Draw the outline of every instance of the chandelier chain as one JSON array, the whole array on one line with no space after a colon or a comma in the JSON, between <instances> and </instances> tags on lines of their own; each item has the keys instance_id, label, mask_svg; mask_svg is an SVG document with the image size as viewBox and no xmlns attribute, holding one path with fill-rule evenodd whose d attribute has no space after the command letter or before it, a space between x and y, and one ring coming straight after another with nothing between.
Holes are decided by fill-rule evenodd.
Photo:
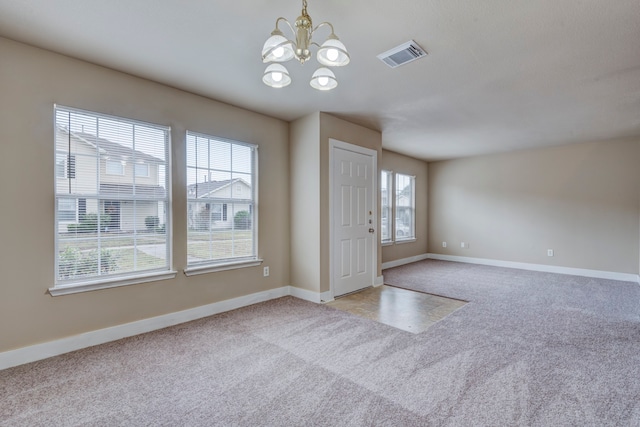
<instances>
[{"instance_id":1,"label":"chandelier chain","mask_svg":"<svg viewBox=\"0 0 640 427\"><path fill-rule=\"evenodd\" d=\"M307 10L307 0L303 0L303 4L302 15L304 16L308 15Z\"/></svg>"}]
</instances>

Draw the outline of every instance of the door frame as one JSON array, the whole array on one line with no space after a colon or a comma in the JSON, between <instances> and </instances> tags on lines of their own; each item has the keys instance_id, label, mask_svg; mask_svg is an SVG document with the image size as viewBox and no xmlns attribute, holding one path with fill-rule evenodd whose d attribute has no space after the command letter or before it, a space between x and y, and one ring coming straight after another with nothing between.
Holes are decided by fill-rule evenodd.
<instances>
[{"instance_id":1,"label":"door frame","mask_svg":"<svg viewBox=\"0 0 640 427\"><path fill-rule=\"evenodd\" d=\"M372 258L371 262L372 268L370 282L370 286L375 286L377 277L378 259L378 180L377 151L364 147L329 138L329 211L328 209L330 230L329 253L330 275L330 285L331 299L333 300L335 296L334 272L335 266L334 260L335 224L333 213L334 201L334 193L333 189L334 179L334 155L335 149L340 149L353 152L371 157L373 185L372 196L372 218L374 231L372 241L372 246L371 250Z\"/></svg>"}]
</instances>

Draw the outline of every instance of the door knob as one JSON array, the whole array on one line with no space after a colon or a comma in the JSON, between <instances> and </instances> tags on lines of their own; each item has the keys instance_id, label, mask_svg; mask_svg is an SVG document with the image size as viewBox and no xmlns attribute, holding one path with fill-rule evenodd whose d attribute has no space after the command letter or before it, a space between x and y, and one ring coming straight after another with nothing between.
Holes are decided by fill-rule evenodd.
<instances>
[{"instance_id":1,"label":"door knob","mask_svg":"<svg viewBox=\"0 0 640 427\"><path fill-rule=\"evenodd\" d=\"M369 233L374 233L375 230L373 228L369 228L368 232L369 230Z\"/></svg>"}]
</instances>

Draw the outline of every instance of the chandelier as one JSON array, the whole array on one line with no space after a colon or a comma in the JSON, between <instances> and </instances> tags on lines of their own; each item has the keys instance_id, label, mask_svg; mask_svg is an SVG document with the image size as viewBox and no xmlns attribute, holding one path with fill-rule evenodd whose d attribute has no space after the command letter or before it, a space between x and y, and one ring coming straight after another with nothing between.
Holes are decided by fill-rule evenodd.
<instances>
[{"instance_id":1,"label":"chandelier","mask_svg":"<svg viewBox=\"0 0 640 427\"><path fill-rule=\"evenodd\" d=\"M350 57L344 45L335 34L333 26L330 22L324 22L313 28L312 20L307 11L307 0L303 0L303 5L301 14L292 26L287 19L280 17L276 20L276 27L262 48L262 57L263 63L272 63L266 69L263 76L263 81L266 85L276 88L287 87L292 81L287 69L281 63L296 58L302 65L312 57L310 49L312 45L318 46L317 60L322 66L313 73L310 84L313 88L326 91L335 88L338 84L335 75L328 67L346 66L350 61ZM312 37L318 29L325 26L330 27L331 33L324 42L320 45L312 41ZM295 37L295 41L287 39L278 27L281 20L286 23Z\"/></svg>"}]
</instances>

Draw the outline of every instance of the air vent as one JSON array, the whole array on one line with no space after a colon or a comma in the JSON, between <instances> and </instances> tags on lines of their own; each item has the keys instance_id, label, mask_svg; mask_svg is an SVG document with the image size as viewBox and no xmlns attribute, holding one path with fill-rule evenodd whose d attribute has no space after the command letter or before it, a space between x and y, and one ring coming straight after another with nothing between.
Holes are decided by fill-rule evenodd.
<instances>
[{"instance_id":1,"label":"air vent","mask_svg":"<svg viewBox=\"0 0 640 427\"><path fill-rule=\"evenodd\" d=\"M427 55L427 52L418 45L415 41L411 40L377 56L381 60L386 63L389 67L394 68L408 63Z\"/></svg>"}]
</instances>

